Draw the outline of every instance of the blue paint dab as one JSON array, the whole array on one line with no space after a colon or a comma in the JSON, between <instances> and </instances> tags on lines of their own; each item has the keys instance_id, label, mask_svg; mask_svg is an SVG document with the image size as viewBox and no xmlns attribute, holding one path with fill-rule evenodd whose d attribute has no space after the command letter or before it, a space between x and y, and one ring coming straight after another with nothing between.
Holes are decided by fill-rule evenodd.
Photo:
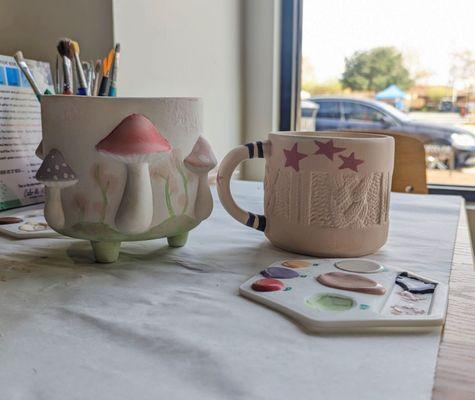
<instances>
[{"instance_id":1,"label":"blue paint dab","mask_svg":"<svg viewBox=\"0 0 475 400\"><path fill-rule=\"evenodd\" d=\"M287 287L283 290L285 291L289 291L293 288L290 287Z\"/></svg>"},{"instance_id":2,"label":"blue paint dab","mask_svg":"<svg viewBox=\"0 0 475 400\"><path fill-rule=\"evenodd\" d=\"M358 307L362 310L366 310L370 308L370 306L366 304L360 304L360 307Z\"/></svg>"}]
</instances>

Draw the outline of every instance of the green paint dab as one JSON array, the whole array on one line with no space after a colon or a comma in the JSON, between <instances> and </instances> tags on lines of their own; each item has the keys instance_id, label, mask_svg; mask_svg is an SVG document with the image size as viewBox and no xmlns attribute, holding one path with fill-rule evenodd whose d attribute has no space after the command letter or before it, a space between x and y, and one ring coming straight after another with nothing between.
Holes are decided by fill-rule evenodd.
<instances>
[{"instance_id":1,"label":"green paint dab","mask_svg":"<svg viewBox=\"0 0 475 400\"><path fill-rule=\"evenodd\" d=\"M353 299L349 297L342 296L331 294L324 294L320 295L316 295L306 300L306 304L310 307L316 309L324 311L345 311L351 309L355 303Z\"/></svg>"}]
</instances>

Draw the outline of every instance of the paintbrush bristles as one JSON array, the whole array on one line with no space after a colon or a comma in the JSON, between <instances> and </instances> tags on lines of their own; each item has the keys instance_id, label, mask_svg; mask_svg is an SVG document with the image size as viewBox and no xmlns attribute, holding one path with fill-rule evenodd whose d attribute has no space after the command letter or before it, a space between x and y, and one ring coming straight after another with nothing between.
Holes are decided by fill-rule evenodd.
<instances>
[{"instance_id":1,"label":"paintbrush bristles","mask_svg":"<svg viewBox=\"0 0 475 400\"><path fill-rule=\"evenodd\" d=\"M96 74L100 74L102 70L102 60L98 59L100 60L96 60L95 69Z\"/></svg>"},{"instance_id":2,"label":"paintbrush bristles","mask_svg":"<svg viewBox=\"0 0 475 400\"><path fill-rule=\"evenodd\" d=\"M74 53L71 48L71 44L72 40L67 38L63 38L58 42L57 49L60 55L64 57L67 57L71 59L74 57Z\"/></svg>"},{"instance_id":3,"label":"paintbrush bristles","mask_svg":"<svg viewBox=\"0 0 475 400\"><path fill-rule=\"evenodd\" d=\"M15 60L19 61L24 59L22 51L17 51L14 55Z\"/></svg>"},{"instance_id":4,"label":"paintbrush bristles","mask_svg":"<svg viewBox=\"0 0 475 400\"><path fill-rule=\"evenodd\" d=\"M80 48L78 42L75 41L71 41L70 45L71 51L76 52L74 53L80 54Z\"/></svg>"},{"instance_id":5,"label":"paintbrush bristles","mask_svg":"<svg viewBox=\"0 0 475 400\"><path fill-rule=\"evenodd\" d=\"M114 56L114 49L112 49L109 53L107 57L103 60L102 68L102 72L103 76L108 76L113 62Z\"/></svg>"}]
</instances>

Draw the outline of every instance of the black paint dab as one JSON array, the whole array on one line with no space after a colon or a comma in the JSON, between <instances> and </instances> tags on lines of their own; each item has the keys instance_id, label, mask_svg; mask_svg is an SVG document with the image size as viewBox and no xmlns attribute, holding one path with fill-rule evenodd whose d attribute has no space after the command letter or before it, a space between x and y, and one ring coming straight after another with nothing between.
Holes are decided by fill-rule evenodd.
<instances>
[{"instance_id":1,"label":"black paint dab","mask_svg":"<svg viewBox=\"0 0 475 400\"><path fill-rule=\"evenodd\" d=\"M411 293L418 294L422 294L433 293L438 283L427 282L421 279L412 276L410 277L407 272L403 272L396 276L395 283L401 287L405 290Z\"/></svg>"}]
</instances>

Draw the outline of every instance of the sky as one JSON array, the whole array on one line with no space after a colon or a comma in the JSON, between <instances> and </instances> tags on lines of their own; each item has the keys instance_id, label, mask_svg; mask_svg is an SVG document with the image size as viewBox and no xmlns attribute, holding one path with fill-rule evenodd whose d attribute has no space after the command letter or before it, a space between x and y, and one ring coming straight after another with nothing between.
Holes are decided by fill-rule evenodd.
<instances>
[{"instance_id":1,"label":"sky","mask_svg":"<svg viewBox=\"0 0 475 400\"><path fill-rule=\"evenodd\" d=\"M344 59L357 50L365 50L378 46L395 46L410 60L411 69L421 69L430 71L431 75L425 83L447 85L450 78L449 70L453 53L470 49L475 55L475 0L469 0L327 0L304 0L303 17L303 33L302 54L310 61L314 68L314 76L317 81L339 79L344 69Z\"/></svg>"}]
</instances>

